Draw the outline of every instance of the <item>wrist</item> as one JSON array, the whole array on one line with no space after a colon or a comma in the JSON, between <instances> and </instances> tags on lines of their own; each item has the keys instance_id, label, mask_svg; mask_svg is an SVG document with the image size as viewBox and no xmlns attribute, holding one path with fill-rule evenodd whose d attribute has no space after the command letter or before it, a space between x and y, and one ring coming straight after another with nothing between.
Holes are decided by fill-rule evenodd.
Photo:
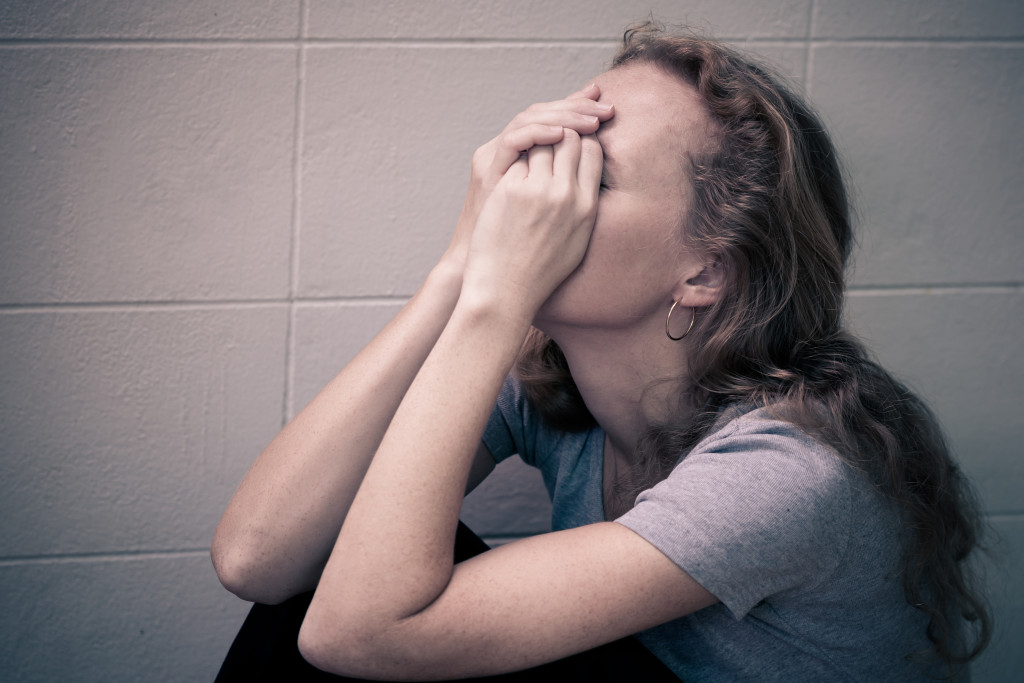
<instances>
[{"instance_id":1,"label":"wrist","mask_svg":"<svg viewBox=\"0 0 1024 683\"><path fill-rule=\"evenodd\" d=\"M458 301L458 308L470 319L486 322L490 326L506 334L525 336L535 316L537 307L532 305L526 292L513 283L504 283L500 286L484 286L470 278L464 278Z\"/></svg>"},{"instance_id":2,"label":"wrist","mask_svg":"<svg viewBox=\"0 0 1024 683\"><path fill-rule=\"evenodd\" d=\"M464 259L460 259L447 251L429 273L425 281L424 287L439 288L449 291L457 296L461 289L463 284Z\"/></svg>"}]
</instances>

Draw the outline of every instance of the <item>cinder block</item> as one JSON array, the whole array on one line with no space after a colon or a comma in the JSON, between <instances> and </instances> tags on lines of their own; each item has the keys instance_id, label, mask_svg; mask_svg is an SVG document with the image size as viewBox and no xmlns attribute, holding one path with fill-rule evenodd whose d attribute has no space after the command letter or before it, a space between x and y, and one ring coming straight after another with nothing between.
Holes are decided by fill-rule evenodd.
<instances>
[{"instance_id":1,"label":"cinder block","mask_svg":"<svg viewBox=\"0 0 1024 683\"><path fill-rule=\"evenodd\" d=\"M753 56L766 64L787 80L788 84L794 87L800 92L804 92L804 83L807 51L805 47L786 44L755 42L744 42L733 45L738 49Z\"/></svg>"},{"instance_id":2,"label":"cinder block","mask_svg":"<svg viewBox=\"0 0 1024 683\"><path fill-rule=\"evenodd\" d=\"M242 48L24 47L0 48L0 149L1 254L0 303L281 298L287 294L291 224L296 57L293 48Z\"/></svg>"},{"instance_id":3,"label":"cinder block","mask_svg":"<svg viewBox=\"0 0 1024 683\"><path fill-rule=\"evenodd\" d=\"M710 29L724 37L740 36L748 38L790 38L806 36L810 13L810 0L780 0L770 3L753 0L698 0L682 3L665 0L642 1L638 0L566 0L559 2L531 0L509 3L464 0L442 3L424 3L390 0L375 3L341 2L334 0L310 0L308 34L316 38L362 38L391 39L411 38L496 39L618 39L626 27L651 16L668 23L686 23L704 30Z\"/></svg>"},{"instance_id":4,"label":"cinder block","mask_svg":"<svg viewBox=\"0 0 1024 683\"><path fill-rule=\"evenodd\" d=\"M1021 282L1024 278L1024 249L1020 218L1024 211L1024 195L1018 190L1024 167L1024 136L1019 135L1019 113L1024 110L1024 46L948 46L921 43L886 46L825 45L812 47L811 96L829 118L850 170L863 236L863 248L857 259L856 281L861 284L905 284Z\"/></svg>"},{"instance_id":5,"label":"cinder block","mask_svg":"<svg viewBox=\"0 0 1024 683\"><path fill-rule=\"evenodd\" d=\"M906 381L934 408L960 461L977 486L986 510L995 513L1020 513L1024 508L1024 445L1024 423L1021 419L1020 387L1024 381L1024 358L1020 351L1020 340L1024 334L1024 291L963 290L959 292L909 293L861 293L850 298L849 313L853 330L866 340L884 366Z\"/></svg>"},{"instance_id":6,"label":"cinder block","mask_svg":"<svg viewBox=\"0 0 1024 683\"><path fill-rule=\"evenodd\" d=\"M294 312L293 341L292 400L289 409L289 418L296 414L367 344L401 309L403 302L353 302L298 303Z\"/></svg>"},{"instance_id":7,"label":"cinder block","mask_svg":"<svg viewBox=\"0 0 1024 683\"><path fill-rule=\"evenodd\" d=\"M1024 583L1020 580L1024 573L1024 518L1018 515L994 517L988 521L996 536L990 539L992 555L983 562L986 569L988 596L994 610L995 630L993 639L989 647L971 667L973 680L989 683L1017 683L1024 668L1024 650L1019 646L1024 640Z\"/></svg>"},{"instance_id":8,"label":"cinder block","mask_svg":"<svg viewBox=\"0 0 1024 683\"><path fill-rule=\"evenodd\" d=\"M552 506L539 470L525 464L517 455L500 462L491 474L472 492L465 498L460 517L478 536L503 538L527 536L551 531Z\"/></svg>"},{"instance_id":9,"label":"cinder block","mask_svg":"<svg viewBox=\"0 0 1024 683\"><path fill-rule=\"evenodd\" d=\"M1018 38L1024 36L1024 13L1018 0L874 0L861 0L853 4L847 0L817 0L812 36L818 38L853 38L872 39L895 38Z\"/></svg>"},{"instance_id":10,"label":"cinder block","mask_svg":"<svg viewBox=\"0 0 1024 683\"><path fill-rule=\"evenodd\" d=\"M603 70L613 51L589 46L544 47L539 45L454 47L441 46L387 47L361 46L312 48L307 53L306 93L298 283L301 296L410 295L416 290L447 244L462 205L473 151L501 131L510 118L533 102L563 98Z\"/></svg>"},{"instance_id":11,"label":"cinder block","mask_svg":"<svg viewBox=\"0 0 1024 683\"><path fill-rule=\"evenodd\" d=\"M0 7L0 38L96 39L101 38L218 38L222 39L261 38L289 38L298 36L299 0L264 0L257 2L242 0L179 0L171 4L154 0L6 0Z\"/></svg>"},{"instance_id":12,"label":"cinder block","mask_svg":"<svg viewBox=\"0 0 1024 683\"><path fill-rule=\"evenodd\" d=\"M281 424L286 320L285 306L268 306L133 310L8 311L0 314L0 511L0 546L5 557L103 552L206 548L218 519L244 473Z\"/></svg>"},{"instance_id":13,"label":"cinder block","mask_svg":"<svg viewBox=\"0 0 1024 683\"><path fill-rule=\"evenodd\" d=\"M4 618L0 622L0 656L5 680L29 683L63 681L107 683L145 681L162 683L212 681L249 606L220 587L206 553L194 553L185 555L122 557L16 563L0 565L0 601L4 606Z\"/></svg>"}]
</instances>

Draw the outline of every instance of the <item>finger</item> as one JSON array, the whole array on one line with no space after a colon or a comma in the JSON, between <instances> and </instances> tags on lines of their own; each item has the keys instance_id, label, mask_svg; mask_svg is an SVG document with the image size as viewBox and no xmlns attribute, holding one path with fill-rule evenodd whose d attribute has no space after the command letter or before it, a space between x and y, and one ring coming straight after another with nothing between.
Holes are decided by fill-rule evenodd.
<instances>
[{"instance_id":1,"label":"finger","mask_svg":"<svg viewBox=\"0 0 1024 683\"><path fill-rule=\"evenodd\" d=\"M527 110L516 116L505 128L503 132L509 132L526 126L538 124L549 125L555 125L572 128L584 134L596 132L602 120L607 120L611 115L611 110L602 111L599 105L593 101L580 99L572 101L565 101L558 106L547 107Z\"/></svg>"},{"instance_id":2,"label":"finger","mask_svg":"<svg viewBox=\"0 0 1024 683\"><path fill-rule=\"evenodd\" d=\"M586 126L594 124L585 117L596 117L599 121L608 120L613 114L613 108L610 104L587 98L571 98L551 102L535 103L514 117L506 129L514 128L533 123L545 123L551 125L570 125L575 127L578 122Z\"/></svg>"},{"instance_id":3,"label":"finger","mask_svg":"<svg viewBox=\"0 0 1024 683\"><path fill-rule=\"evenodd\" d=\"M492 162L491 172L498 176L503 175L518 158L524 152L538 145L552 145L560 141L564 133L564 129L560 126L552 126L540 124L532 124L526 127L502 133Z\"/></svg>"},{"instance_id":4,"label":"finger","mask_svg":"<svg viewBox=\"0 0 1024 683\"><path fill-rule=\"evenodd\" d=\"M555 175L563 178L572 179L577 179L581 148L581 138L574 130L567 129L562 140L553 147L554 153L553 170Z\"/></svg>"},{"instance_id":5,"label":"finger","mask_svg":"<svg viewBox=\"0 0 1024 683\"><path fill-rule=\"evenodd\" d=\"M533 146L527 154L529 169L528 173L530 177L542 179L550 178L553 172L553 168L554 148L549 145Z\"/></svg>"},{"instance_id":6,"label":"finger","mask_svg":"<svg viewBox=\"0 0 1024 683\"><path fill-rule=\"evenodd\" d=\"M577 99L584 98L593 100L597 100L600 95L600 90L596 82L591 82L579 90L567 96L567 99Z\"/></svg>"},{"instance_id":7,"label":"finger","mask_svg":"<svg viewBox=\"0 0 1024 683\"><path fill-rule=\"evenodd\" d=\"M581 140L581 148L577 176L580 188L591 188L596 194L600 187L601 178L603 167L603 149L595 135L586 135Z\"/></svg>"},{"instance_id":8,"label":"finger","mask_svg":"<svg viewBox=\"0 0 1024 683\"><path fill-rule=\"evenodd\" d=\"M508 169L505 174L505 176L516 179L524 179L527 177L529 168L526 154L522 154Z\"/></svg>"}]
</instances>

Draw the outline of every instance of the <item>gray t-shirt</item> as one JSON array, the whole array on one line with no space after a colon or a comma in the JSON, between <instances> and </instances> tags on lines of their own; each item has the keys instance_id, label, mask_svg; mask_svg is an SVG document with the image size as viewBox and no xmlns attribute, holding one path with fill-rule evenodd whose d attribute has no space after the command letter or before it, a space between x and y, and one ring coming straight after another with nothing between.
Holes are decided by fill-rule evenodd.
<instances>
[{"instance_id":1,"label":"gray t-shirt","mask_svg":"<svg viewBox=\"0 0 1024 683\"><path fill-rule=\"evenodd\" d=\"M805 680L886 681L926 680L943 672L934 658L908 658L911 653L928 650L925 616L906 602L900 578L899 515L864 478L840 460L835 452L792 425L762 410L732 410L673 470L665 480L640 494L633 508L616 520L654 545L721 601L716 605L638 634L638 639L682 679L701 681L782 681ZM517 381L511 379L506 381L484 434L484 443L497 461L518 453L525 462L539 468L553 503L553 529L560 530L603 521L602 481L604 434L599 428L575 433L557 431L545 423L526 400Z\"/></svg>"}]
</instances>

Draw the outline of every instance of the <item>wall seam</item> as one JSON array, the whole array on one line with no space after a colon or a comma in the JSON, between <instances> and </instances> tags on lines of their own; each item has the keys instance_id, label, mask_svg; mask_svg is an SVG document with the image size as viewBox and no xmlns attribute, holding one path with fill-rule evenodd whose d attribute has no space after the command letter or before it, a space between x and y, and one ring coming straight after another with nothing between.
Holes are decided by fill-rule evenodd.
<instances>
[{"instance_id":1,"label":"wall seam","mask_svg":"<svg viewBox=\"0 0 1024 683\"><path fill-rule=\"evenodd\" d=\"M1004 511L995 511L991 512L984 512L983 517L989 522L1009 522L1024 521L1024 512Z\"/></svg>"},{"instance_id":2,"label":"wall seam","mask_svg":"<svg viewBox=\"0 0 1024 683\"><path fill-rule=\"evenodd\" d=\"M209 547L168 550L157 550L85 553L71 553L47 555L16 556L0 559L0 569L10 567L32 565L41 565L108 562L114 561L160 559L191 558L197 557L208 558L210 551Z\"/></svg>"},{"instance_id":3,"label":"wall seam","mask_svg":"<svg viewBox=\"0 0 1024 683\"><path fill-rule=\"evenodd\" d=\"M73 311L117 312L124 311L156 312L161 311L198 311L231 308L242 310L273 308L284 306L290 311L299 306L311 306L337 304L345 304L354 306L404 304L411 298L410 294L388 295L355 295L289 296L285 298L253 299L191 300L185 299L121 301L50 302L42 303L0 303L0 315ZM978 293L1003 294L1019 294L1024 292L1024 282L1009 281L1003 282L954 283L856 284L848 286L848 294L853 296L876 295L932 295Z\"/></svg>"},{"instance_id":4,"label":"wall seam","mask_svg":"<svg viewBox=\"0 0 1024 683\"><path fill-rule=\"evenodd\" d=\"M304 132L304 118L306 53L305 40L308 29L307 25L308 9L306 0L299 0L299 27L296 74L295 117L293 135L293 157L292 220L289 259L289 287L285 350L284 383L282 398L282 427L288 422L291 411L292 397L294 393L295 361L295 336L298 288L301 212L302 166Z\"/></svg>"},{"instance_id":5,"label":"wall seam","mask_svg":"<svg viewBox=\"0 0 1024 683\"><path fill-rule=\"evenodd\" d=\"M440 38L378 38L299 39L304 47L331 47L358 46L363 48L420 47L559 47L586 46L606 48L619 46L619 39L612 37L574 39L568 38L535 39L525 38L466 38L462 39ZM130 48L149 49L199 47L218 48L225 47L294 48L297 41L286 39L192 39L74 39L62 38L58 39L0 39L0 48L43 49L58 47ZM994 47L1019 47L1024 45L1024 37L915 36L859 37L829 37L811 38L812 42L820 45L889 46L903 46L941 44L969 47L987 46ZM750 38L723 35L718 37L720 41L753 45L770 43L799 45L808 41L807 32L801 36L785 36Z\"/></svg>"},{"instance_id":6,"label":"wall seam","mask_svg":"<svg viewBox=\"0 0 1024 683\"><path fill-rule=\"evenodd\" d=\"M809 98L810 95L813 69L812 50L812 44L817 18L817 0L811 0L804 49L804 68L803 79L804 91Z\"/></svg>"},{"instance_id":7,"label":"wall seam","mask_svg":"<svg viewBox=\"0 0 1024 683\"><path fill-rule=\"evenodd\" d=\"M848 293L852 295L876 294L883 295L927 295L977 293L997 294L1016 294L1024 291L1024 284L1015 282L1007 283L951 283L913 283L897 285L877 284L851 285L848 289Z\"/></svg>"},{"instance_id":8,"label":"wall seam","mask_svg":"<svg viewBox=\"0 0 1024 683\"><path fill-rule=\"evenodd\" d=\"M15 49L44 49L59 48L108 49L116 48L149 50L158 49L185 49L198 48L209 49L232 48L288 49L294 49L296 44L295 40L225 40L221 39L199 40L181 40L139 39L123 40L101 39L65 39L11 40L0 39L0 47Z\"/></svg>"},{"instance_id":9,"label":"wall seam","mask_svg":"<svg viewBox=\"0 0 1024 683\"><path fill-rule=\"evenodd\" d=\"M12 315L24 313L72 312L147 312L170 311L199 311L218 310L229 308L238 310L271 309L285 306L289 303L287 299L270 299L266 300L236 300L192 301L186 300L110 302L61 302L41 304L0 304L0 315Z\"/></svg>"},{"instance_id":10,"label":"wall seam","mask_svg":"<svg viewBox=\"0 0 1024 683\"><path fill-rule=\"evenodd\" d=\"M994 48L1017 49L1024 46L1024 39L1011 38L989 39L938 36L932 37L850 38L815 38L811 40L816 46L823 47L932 47L936 46L961 48L965 49L976 48Z\"/></svg>"}]
</instances>

